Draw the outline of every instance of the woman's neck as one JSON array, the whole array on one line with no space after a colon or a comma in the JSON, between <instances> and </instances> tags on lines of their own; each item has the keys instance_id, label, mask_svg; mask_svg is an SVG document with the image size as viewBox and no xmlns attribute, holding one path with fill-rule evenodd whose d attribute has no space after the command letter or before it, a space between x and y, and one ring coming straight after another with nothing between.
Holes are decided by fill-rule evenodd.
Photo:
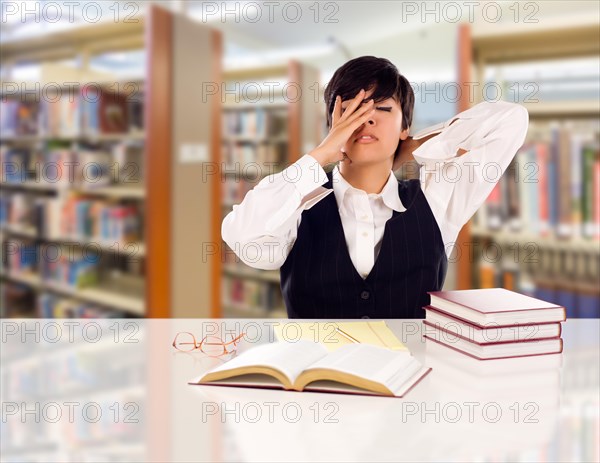
<instances>
[{"instance_id":1,"label":"woman's neck","mask_svg":"<svg viewBox=\"0 0 600 463\"><path fill-rule=\"evenodd\" d=\"M352 165L341 161L338 166L340 172L346 181L355 188L365 191L368 194L379 194L383 189L389 178L391 167L390 162L383 162L375 164L361 165L356 164Z\"/></svg>"}]
</instances>

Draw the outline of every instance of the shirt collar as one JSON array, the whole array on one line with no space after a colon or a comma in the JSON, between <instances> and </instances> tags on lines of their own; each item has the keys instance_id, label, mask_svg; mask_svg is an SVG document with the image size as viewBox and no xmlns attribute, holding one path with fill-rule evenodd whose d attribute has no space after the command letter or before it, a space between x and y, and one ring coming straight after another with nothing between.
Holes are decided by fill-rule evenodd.
<instances>
[{"instance_id":1,"label":"shirt collar","mask_svg":"<svg viewBox=\"0 0 600 463\"><path fill-rule=\"evenodd\" d=\"M403 212L407 210L400 199L398 191L398 181L391 169L390 171L388 179L382 191L379 193L385 205L398 212ZM365 193L364 190L357 189L347 182L339 171L339 167L336 165L332 172L332 180L333 188L337 203L339 208L344 207L344 199L348 192Z\"/></svg>"}]
</instances>

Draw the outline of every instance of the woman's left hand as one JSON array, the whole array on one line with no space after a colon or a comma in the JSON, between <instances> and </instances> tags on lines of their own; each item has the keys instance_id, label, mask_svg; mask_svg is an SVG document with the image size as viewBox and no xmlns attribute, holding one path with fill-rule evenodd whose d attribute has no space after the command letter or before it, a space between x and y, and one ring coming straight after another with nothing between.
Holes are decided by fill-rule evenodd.
<instances>
[{"instance_id":1,"label":"woman's left hand","mask_svg":"<svg viewBox=\"0 0 600 463\"><path fill-rule=\"evenodd\" d=\"M404 140L400 141L400 150L398 154L393 163L392 170L393 171L399 170L401 166L406 163L414 160L413 151L415 150L421 145L422 139L416 140L411 136L409 136Z\"/></svg>"},{"instance_id":2,"label":"woman's left hand","mask_svg":"<svg viewBox=\"0 0 600 463\"><path fill-rule=\"evenodd\" d=\"M404 141L400 141L400 152L393 162L392 171L398 170L404 164L411 161L414 161L413 152L428 140L440 134L441 132L433 134L426 137L418 139L414 139L412 136L408 136ZM461 148L458 148L456 156L458 157L464 155L468 151Z\"/></svg>"}]
</instances>

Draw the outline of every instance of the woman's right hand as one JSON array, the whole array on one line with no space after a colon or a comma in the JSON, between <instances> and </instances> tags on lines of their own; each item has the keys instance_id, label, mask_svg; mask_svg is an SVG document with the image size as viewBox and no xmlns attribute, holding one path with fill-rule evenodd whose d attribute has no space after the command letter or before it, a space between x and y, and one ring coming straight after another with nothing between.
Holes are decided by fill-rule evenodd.
<instances>
[{"instance_id":1,"label":"woman's right hand","mask_svg":"<svg viewBox=\"0 0 600 463\"><path fill-rule=\"evenodd\" d=\"M364 97L365 91L361 90L351 101L348 107L343 112L341 97L337 95L334 105L331 128L327 136L318 147L308 153L316 159L321 166L340 161L344 161L347 156L342 150L348 140L357 129L368 120L374 111L373 106L373 100L370 100L365 104L361 106Z\"/></svg>"}]
</instances>

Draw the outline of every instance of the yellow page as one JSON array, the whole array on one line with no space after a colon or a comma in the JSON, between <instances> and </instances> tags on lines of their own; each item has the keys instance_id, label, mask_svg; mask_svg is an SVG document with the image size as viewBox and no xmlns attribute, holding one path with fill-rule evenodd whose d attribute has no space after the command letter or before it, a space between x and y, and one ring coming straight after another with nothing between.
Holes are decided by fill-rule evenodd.
<instances>
[{"instance_id":1,"label":"yellow page","mask_svg":"<svg viewBox=\"0 0 600 463\"><path fill-rule=\"evenodd\" d=\"M336 327L340 329L363 344L368 344L388 348L392 350L408 350L406 346L397 338L389 328L384 320L379 321L355 322L282 322L274 326L274 331L278 341L296 342L301 339L321 343L331 352L345 345L354 343L336 331Z\"/></svg>"}]
</instances>

